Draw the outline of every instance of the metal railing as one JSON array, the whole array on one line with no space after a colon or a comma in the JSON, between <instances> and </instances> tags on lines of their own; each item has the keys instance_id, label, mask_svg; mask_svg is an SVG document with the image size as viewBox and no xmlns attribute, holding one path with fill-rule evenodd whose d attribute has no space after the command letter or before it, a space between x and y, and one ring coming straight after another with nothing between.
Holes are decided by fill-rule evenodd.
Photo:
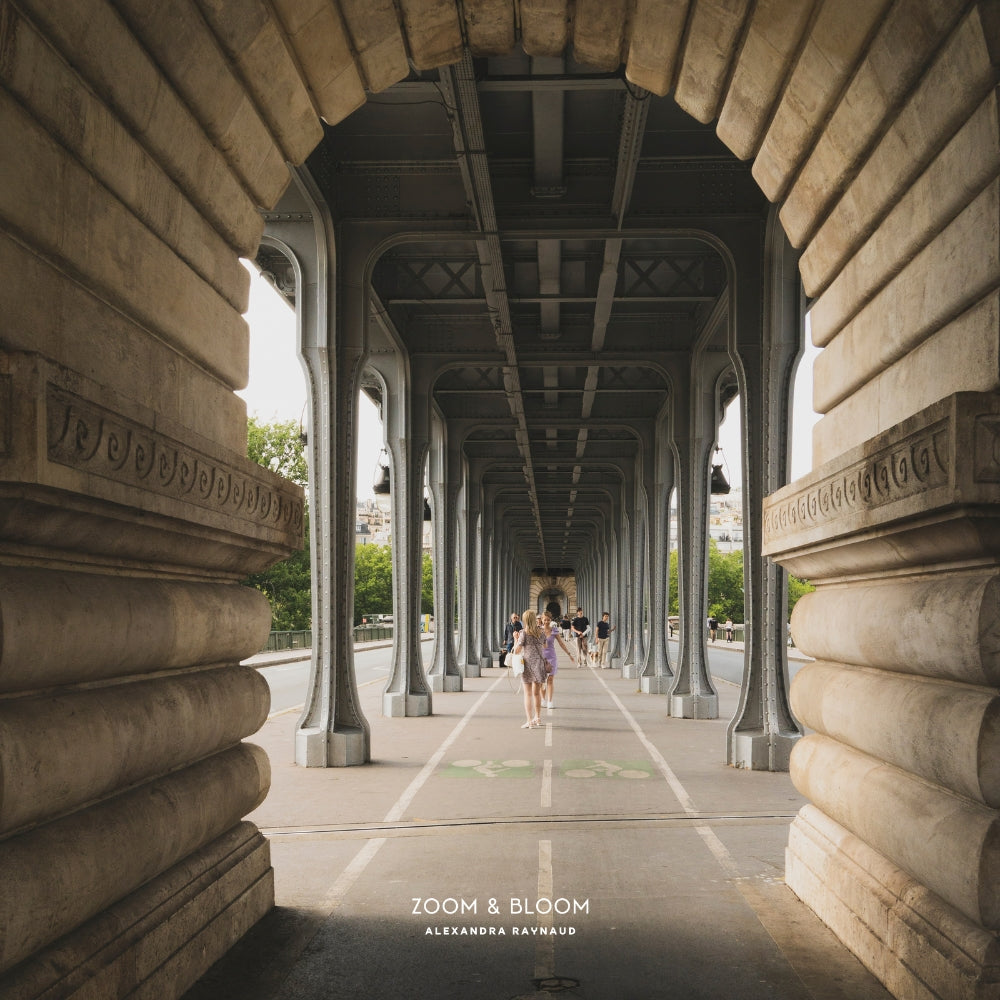
<instances>
[{"instance_id":1,"label":"metal railing","mask_svg":"<svg viewBox=\"0 0 1000 1000\"><path fill-rule=\"evenodd\" d=\"M355 643L376 641L385 639L389 639L393 637L393 626L389 625L360 625L354 627L353 631Z\"/></svg>"},{"instance_id":2,"label":"metal railing","mask_svg":"<svg viewBox=\"0 0 1000 1000\"><path fill-rule=\"evenodd\" d=\"M271 631L263 651L276 651L312 648L312 630L298 630L296 631Z\"/></svg>"},{"instance_id":3,"label":"metal railing","mask_svg":"<svg viewBox=\"0 0 1000 1000\"><path fill-rule=\"evenodd\" d=\"M312 630L295 630L293 631L272 631L262 652L270 652L301 649L310 649L312 645ZM361 643L393 638L393 627L384 625L374 626L363 626L355 626L353 630L354 643Z\"/></svg>"}]
</instances>

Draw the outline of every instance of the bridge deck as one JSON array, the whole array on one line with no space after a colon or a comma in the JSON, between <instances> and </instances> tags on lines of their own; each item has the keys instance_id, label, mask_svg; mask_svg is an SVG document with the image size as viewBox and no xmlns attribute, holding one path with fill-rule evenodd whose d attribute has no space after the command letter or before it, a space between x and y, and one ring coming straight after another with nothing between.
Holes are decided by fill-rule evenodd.
<instances>
[{"instance_id":1,"label":"bridge deck","mask_svg":"<svg viewBox=\"0 0 1000 1000\"><path fill-rule=\"evenodd\" d=\"M309 770L292 764L295 711L271 718L257 738L273 759L273 792L251 818L270 837L278 907L188 993L186 1000L313 1000L368 994L380 998L508 998L562 992L586 998L657 998L770 1000L878 1000L887 994L782 883L787 827L803 802L785 774L743 772L724 766L726 720L736 711L737 687L720 684L721 720L696 721L665 718L663 698L641 694L616 671L575 667L564 659L556 682L555 709L543 711L543 729L522 731L523 703L497 669L466 681L465 692L436 696L434 717L404 720L379 717L379 684L361 689L371 727L374 764L361 768Z\"/></svg>"}]
</instances>

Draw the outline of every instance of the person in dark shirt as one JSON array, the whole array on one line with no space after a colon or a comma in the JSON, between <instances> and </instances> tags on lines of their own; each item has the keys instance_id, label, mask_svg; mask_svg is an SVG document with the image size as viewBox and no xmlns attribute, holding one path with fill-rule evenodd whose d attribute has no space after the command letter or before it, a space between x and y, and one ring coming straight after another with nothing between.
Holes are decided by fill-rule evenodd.
<instances>
[{"instance_id":1,"label":"person in dark shirt","mask_svg":"<svg viewBox=\"0 0 1000 1000\"><path fill-rule=\"evenodd\" d=\"M568 611L562 616L560 623L560 627L562 631L562 638L566 640L571 639L571 620Z\"/></svg>"},{"instance_id":2,"label":"person in dark shirt","mask_svg":"<svg viewBox=\"0 0 1000 1000\"><path fill-rule=\"evenodd\" d=\"M578 652L577 657L577 664L579 664L588 651L588 646L587 637L590 631L590 626L589 619L584 616L583 609L579 607L576 610L576 615L571 623L571 629L572 637L577 643Z\"/></svg>"},{"instance_id":3,"label":"person in dark shirt","mask_svg":"<svg viewBox=\"0 0 1000 1000\"><path fill-rule=\"evenodd\" d=\"M597 663L602 669L611 667L607 659L607 648L610 635L617 627L610 624L610 612L604 612L601 619L596 626L597 654Z\"/></svg>"},{"instance_id":4,"label":"person in dark shirt","mask_svg":"<svg viewBox=\"0 0 1000 1000\"><path fill-rule=\"evenodd\" d=\"M518 612L511 613L509 621L505 625L501 648L500 667L505 666L506 656L512 651L515 641L515 634L522 629L522 624Z\"/></svg>"}]
</instances>

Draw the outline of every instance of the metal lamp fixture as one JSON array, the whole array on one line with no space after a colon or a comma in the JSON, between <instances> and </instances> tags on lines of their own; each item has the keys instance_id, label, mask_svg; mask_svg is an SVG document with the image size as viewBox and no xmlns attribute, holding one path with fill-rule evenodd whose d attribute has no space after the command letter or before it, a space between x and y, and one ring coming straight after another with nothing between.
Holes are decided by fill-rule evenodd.
<instances>
[{"instance_id":1,"label":"metal lamp fixture","mask_svg":"<svg viewBox=\"0 0 1000 1000\"><path fill-rule=\"evenodd\" d=\"M716 447L715 452L717 456L721 456L721 461L717 464L713 463L711 471L710 492L713 495L724 495L729 494L731 488L728 479L723 470L723 466L725 462L724 456L720 447Z\"/></svg>"},{"instance_id":2,"label":"metal lamp fixture","mask_svg":"<svg viewBox=\"0 0 1000 1000\"><path fill-rule=\"evenodd\" d=\"M375 478L372 489L376 495L386 495L390 493L390 470L388 460L388 456L383 448L379 458L379 462L376 468Z\"/></svg>"}]
</instances>

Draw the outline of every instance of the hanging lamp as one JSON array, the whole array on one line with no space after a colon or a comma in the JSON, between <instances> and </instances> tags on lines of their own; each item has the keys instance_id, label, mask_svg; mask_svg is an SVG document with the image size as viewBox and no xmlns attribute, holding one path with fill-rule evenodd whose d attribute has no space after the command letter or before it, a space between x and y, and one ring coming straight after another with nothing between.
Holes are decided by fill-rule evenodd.
<instances>
[{"instance_id":1,"label":"hanging lamp","mask_svg":"<svg viewBox=\"0 0 1000 1000\"><path fill-rule=\"evenodd\" d=\"M723 470L723 466L725 462L724 456L721 448L717 446L715 449L716 456L721 456L721 461L717 464L713 463L711 471L710 492L713 495L725 495L730 493L730 484Z\"/></svg>"},{"instance_id":2,"label":"hanging lamp","mask_svg":"<svg viewBox=\"0 0 1000 1000\"><path fill-rule=\"evenodd\" d=\"M390 493L390 472L388 456L384 447L380 453L374 481L372 488L374 494L379 495L386 495Z\"/></svg>"}]
</instances>

